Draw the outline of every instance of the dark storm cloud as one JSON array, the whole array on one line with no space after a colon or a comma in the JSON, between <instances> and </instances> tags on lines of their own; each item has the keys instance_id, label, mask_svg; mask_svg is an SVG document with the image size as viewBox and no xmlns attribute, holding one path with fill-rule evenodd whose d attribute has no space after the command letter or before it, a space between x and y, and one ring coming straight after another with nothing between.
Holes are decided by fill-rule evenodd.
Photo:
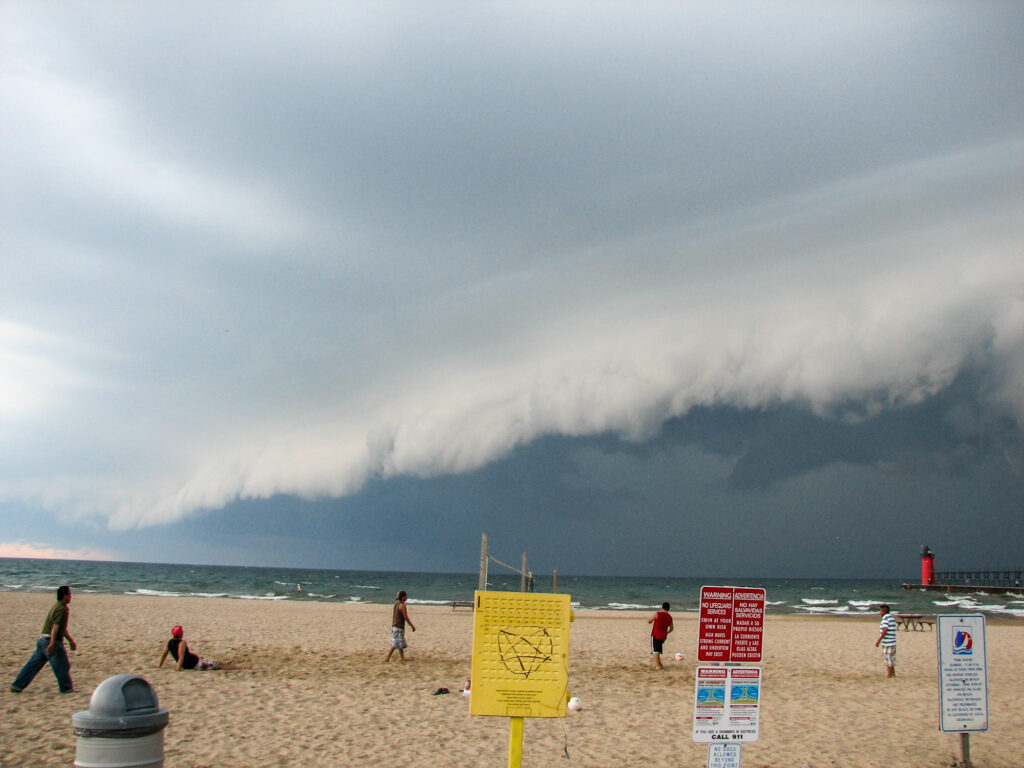
<instances>
[{"instance_id":1,"label":"dark storm cloud","mask_svg":"<svg viewBox=\"0 0 1024 768\"><path fill-rule=\"evenodd\" d=\"M914 467L943 467L966 486L1001 450L1005 467L1017 461L1024 404L1024 273L1021 269L1024 121L1019 58L1024 11L1014 3L353 4L4 4L1 72L4 279L0 291L0 498L5 518L44 509L71 527L101 522L120 530L259 513L267 499L342 500L326 522L309 506L310 522L392 551L409 535L357 524L363 505L416 496L456 529L522 495L495 467L517 466L560 537L570 537L581 508L593 509L592 537L622 538L623 520L672 521L668 456L683 455L709 470L708 503L693 519L776 521L779 496L803 483L825 497L862 471L875 480ZM527 454L549 455L548 439L609 466L604 496L587 468L545 475ZM419 534L432 518L407 502L407 526ZM599 449L608 439L652 451L648 456ZM648 479L640 496L621 468ZM737 507L738 494L759 494L763 502ZM17 539L49 544L44 528ZM684 473L692 490L705 476Z\"/></svg>"}]
</instances>

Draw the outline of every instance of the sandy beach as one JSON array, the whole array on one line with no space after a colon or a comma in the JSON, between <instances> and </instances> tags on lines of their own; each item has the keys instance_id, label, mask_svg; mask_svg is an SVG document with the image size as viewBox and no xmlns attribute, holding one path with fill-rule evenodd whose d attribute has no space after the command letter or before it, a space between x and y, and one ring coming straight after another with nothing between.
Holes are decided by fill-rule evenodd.
<instances>
[{"instance_id":1,"label":"sandy beach","mask_svg":"<svg viewBox=\"0 0 1024 768\"><path fill-rule=\"evenodd\" d=\"M71 766L76 758L71 714L88 708L93 689L109 676L129 671L150 680L171 717L165 736L166 765L178 768L223 768L261 766L505 766L510 722L505 718L470 717L468 701L457 693L469 675L472 638L471 611L411 604L408 610L419 631L409 634L408 662L382 663L389 637L391 606L74 594L71 631L80 648L72 657L76 693L61 697L48 666L21 695L6 689L29 656L53 595L3 592L0 596L0 657L5 678L0 719L0 766ZM955 764L959 737L939 732L934 632L900 632L896 680L885 679L874 617L849 618L781 616L766 620L761 739L744 747L743 766L831 766L913 768ZM650 669L647 613L578 611L571 632L570 689L584 706L564 719L529 719L524 728L523 766L704 766L708 747L691 741L697 623L695 615L677 615L664 672ZM988 620L991 731L971 736L972 757L977 768L1024 767L1024 622ZM172 624L183 623L188 641L200 655L248 667L233 671L178 673L171 664L155 667ZM687 656L681 663L670 657L679 650ZM452 695L432 695L444 686Z\"/></svg>"}]
</instances>

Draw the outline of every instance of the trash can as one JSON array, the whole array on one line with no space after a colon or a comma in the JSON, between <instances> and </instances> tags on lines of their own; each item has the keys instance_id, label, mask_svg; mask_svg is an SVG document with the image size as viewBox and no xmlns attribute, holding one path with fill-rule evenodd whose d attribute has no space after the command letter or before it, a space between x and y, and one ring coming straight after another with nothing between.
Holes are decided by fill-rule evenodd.
<instances>
[{"instance_id":1,"label":"trash can","mask_svg":"<svg viewBox=\"0 0 1024 768\"><path fill-rule=\"evenodd\" d=\"M93 693L88 710L75 713L72 717L73 730L76 737L76 768L162 768L164 764L164 730L169 720L169 711L160 708L155 690L144 678L133 674L120 674L109 678L100 684Z\"/></svg>"}]
</instances>

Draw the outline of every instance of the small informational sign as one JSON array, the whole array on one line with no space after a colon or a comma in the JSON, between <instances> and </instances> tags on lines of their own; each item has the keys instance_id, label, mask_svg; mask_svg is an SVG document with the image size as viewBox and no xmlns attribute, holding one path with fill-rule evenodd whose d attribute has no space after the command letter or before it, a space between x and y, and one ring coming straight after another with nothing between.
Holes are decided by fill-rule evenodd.
<instances>
[{"instance_id":1,"label":"small informational sign","mask_svg":"<svg viewBox=\"0 0 1024 768\"><path fill-rule=\"evenodd\" d=\"M708 755L707 768L741 768L742 744L738 743L724 743L716 742L709 744Z\"/></svg>"},{"instance_id":2,"label":"small informational sign","mask_svg":"<svg viewBox=\"0 0 1024 768\"><path fill-rule=\"evenodd\" d=\"M761 667L697 667L695 678L695 696L693 730L693 740L698 743L727 742L756 742L759 735L759 720L762 679Z\"/></svg>"},{"instance_id":3,"label":"small informational sign","mask_svg":"<svg viewBox=\"0 0 1024 768\"><path fill-rule=\"evenodd\" d=\"M766 591L762 588L751 588L720 586L703 586L701 593L697 662L760 662L762 657L762 640Z\"/></svg>"},{"instance_id":4,"label":"small informational sign","mask_svg":"<svg viewBox=\"0 0 1024 768\"><path fill-rule=\"evenodd\" d=\"M568 699L569 626L573 618L570 595L487 591L476 591L475 599L470 708L470 715L517 717L565 717Z\"/></svg>"},{"instance_id":5,"label":"small informational sign","mask_svg":"<svg viewBox=\"0 0 1024 768\"><path fill-rule=\"evenodd\" d=\"M948 733L963 733L988 731L988 713L987 652L985 633L985 618L981 615L941 615L937 616L938 665L940 716L940 729Z\"/></svg>"}]
</instances>

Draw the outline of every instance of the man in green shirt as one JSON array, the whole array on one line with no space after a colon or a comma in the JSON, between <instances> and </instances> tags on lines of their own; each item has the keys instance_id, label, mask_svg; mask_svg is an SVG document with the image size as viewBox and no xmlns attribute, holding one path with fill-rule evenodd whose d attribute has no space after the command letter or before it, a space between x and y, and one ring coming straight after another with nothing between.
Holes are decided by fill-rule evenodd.
<instances>
[{"instance_id":1,"label":"man in green shirt","mask_svg":"<svg viewBox=\"0 0 1024 768\"><path fill-rule=\"evenodd\" d=\"M66 637L72 651L77 649L76 643L68 631L70 616L71 589L67 585L57 588L57 601L48 613L43 625L42 633L36 644L35 651L10 687L11 692L19 693L27 687L41 668L48 662L52 667L61 693L70 693L74 690L70 672L70 661L63 642Z\"/></svg>"}]
</instances>

